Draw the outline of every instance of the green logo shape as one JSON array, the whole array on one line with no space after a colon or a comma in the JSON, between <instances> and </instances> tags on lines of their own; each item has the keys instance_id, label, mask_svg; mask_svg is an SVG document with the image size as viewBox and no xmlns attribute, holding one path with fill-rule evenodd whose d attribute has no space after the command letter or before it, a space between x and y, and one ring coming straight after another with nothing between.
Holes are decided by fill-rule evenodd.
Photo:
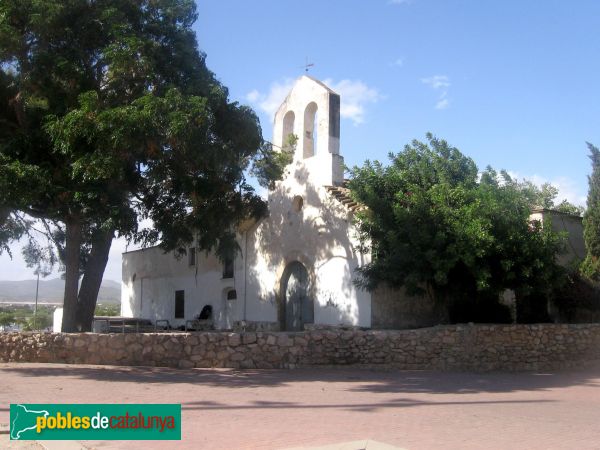
<instances>
[{"instance_id":1,"label":"green logo shape","mask_svg":"<svg viewBox=\"0 0 600 450\"><path fill-rule=\"evenodd\" d=\"M10 440L181 440L181 404L10 404Z\"/></svg>"}]
</instances>

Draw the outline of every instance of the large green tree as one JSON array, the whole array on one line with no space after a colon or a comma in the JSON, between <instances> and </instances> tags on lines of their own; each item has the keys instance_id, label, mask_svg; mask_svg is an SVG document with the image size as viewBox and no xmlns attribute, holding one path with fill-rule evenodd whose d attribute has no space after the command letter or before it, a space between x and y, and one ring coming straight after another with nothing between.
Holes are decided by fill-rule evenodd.
<instances>
[{"instance_id":1,"label":"large green tree","mask_svg":"<svg viewBox=\"0 0 600 450\"><path fill-rule=\"evenodd\" d=\"M365 248L372 251L372 262L359 269L359 284L370 289L383 282L396 287L404 286L412 295L427 292L437 299L458 308L484 311L495 308L499 296L504 289L512 289L525 297L533 291L545 291L552 285L560 271L554 259L561 248L561 238L548 228L529 221L532 197L523 191L523 186L505 172L497 173L489 167L480 175L474 162L446 142L427 135L428 143L414 141L397 154L390 154L390 163L387 167L376 161L352 169L349 186L355 199L366 206L357 216L358 230Z\"/></svg>"},{"instance_id":2,"label":"large green tree","mask_svg":"<svg viewBox=\"0 0 600 450\"><path fill-rule=\"evenodd\" d=\"M582 273L588 278L596 281L600 281L600 150L592 144L588 143L588 147L592 164L592 174L588 177L589 187L587 202L587 208L583 217L584 237L587 252L586 257L582 265Z\"/></svg>"},{"instance_id":3,"label":"large green tree","mask_svg":"<svg viewBox=\"0 0 600 450\"><path fill-rule=\"evenodd\" d=\"M556 211L578 216L582 216L584 211L583 207L573 204L564 198L560 203L556 201L560 191L550 183L546 182L539 186L528 180L519 181L510 179L513 186L521 191L521 194L526 198L532 209L544 209Z\"/></svg>"},{"instance_id":4,"label":"large green tree","mask_svg":"<svg viewBox=\"0 0 600 450\"><path fill-rule=\"evenodd\" d=\"M5 0L0 3L0 234L1 244L20 235L27 227L29 218L42 220L49 237L56 245L65 270L65 285L63 331L89 330L102 277L114 235L123 235L149 244L159 241L165 250L180 250L194 238L199 249L214 250L222 256L235 248L235 225L245 218L261 216L267 208L248 183L245 175L253 161L261 161L256 173L264 184L281 172L266 162L276 153L263 143L258 119L252 110L229 100L227 90L205 66L205 55L199 51L191 26L197 17L194 0ZM139 232L138 221L152 218L155 229Z\"/></svg>"}]
</instances>

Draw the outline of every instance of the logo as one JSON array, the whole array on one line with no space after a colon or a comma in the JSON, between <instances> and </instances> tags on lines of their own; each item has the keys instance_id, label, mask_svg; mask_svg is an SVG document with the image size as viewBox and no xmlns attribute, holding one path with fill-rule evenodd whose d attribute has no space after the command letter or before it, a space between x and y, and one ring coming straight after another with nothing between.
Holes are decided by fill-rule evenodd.
<instances>
[{"instance_id":1,"label":"logo","mask_svg":"<svg viewBox=\"0 0 600 450\"><path fill-rule=\"evenodd\" d=\"M177 404L10 404L10 440L181 440L181 405Z\"/></svg>"}]
</instances>

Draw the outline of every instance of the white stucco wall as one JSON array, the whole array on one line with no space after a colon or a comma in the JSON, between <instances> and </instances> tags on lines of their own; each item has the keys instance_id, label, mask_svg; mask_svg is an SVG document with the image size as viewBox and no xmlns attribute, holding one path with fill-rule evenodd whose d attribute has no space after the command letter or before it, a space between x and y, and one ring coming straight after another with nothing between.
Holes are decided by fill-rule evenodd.
<instances>
[{"instance_id":1,"label":"white stucco wall","mask_svg":"<svg viewBox=\"0 0 600 450\"><path fill-rule=\"evenodd\" d=\"M216 325L220 328L231 328L233 311L235 301L226 301L226 291L236 287L236 278L222 279L222 265L215 256L198 253L196 259L196 266L189 266L187 257L176 258L173 253L165 253L158 247L125 253L123 257L122 300L122 315L126 317L134 317L149 318L153 320L168 320L174 326L185 325L185 321L194 319L206 304L213 305L213 315ZM175 320L175 293L179 290L184 290L185 318Z\"/></svg>"},{"instance_id":2,"label":"white stucco wall","mask_svg":"<svg viewBox=\"0 0 600 450\"><path fill-rule=\"evenodd\" d=\"M53 332L56 333L60 333L62 328L62 323L63 313L64 309L61 307L57 307L59 308L56 308L53 314Z\"/></svg>"},{"instance_id":3,"label":"white stucco wall","mask_svg":"<svg viewBox=\"0 0 600 450\"><path fill-rule=\"evenodd\" d=\"M558 263L566 267L572 267L585 259L586 251L583 235L583 226L581 217L556 211L543 209L544 210L535 210L530 216L530 220L540 221L544 227L549 222L553 230L557 232L567 232L567 238L566 247L564 253L558 256Z\"/></svg>"},{"instance_id":4,"label":"white stucco wall","mask_svg":"<svg viewBox=\"0 0 600 450\"><path fill-rule=\"evenodd\" d=\"M282 301L280 281L286 266L295 261L299 261L308 269L312 296L314 300L314 323L334 325L346 324L369 327L371 318L370 303L371 298L368 292L357 289L353 284L356 268L369 260L367 255L362 255L356 250L358 243L353 237L350 212L323 188L294 182L293 175L278 186L270 195L269 202L270 216L259 224L255 233L249 234L249 247L255 251L249 256L250 266L248 281L248 320L277 320L278 301ZM297 213L293 208L293 199L296 195L303 197L303 209ZM302 164L296 165L301 170Z\"/></svg>"}]
</instances>

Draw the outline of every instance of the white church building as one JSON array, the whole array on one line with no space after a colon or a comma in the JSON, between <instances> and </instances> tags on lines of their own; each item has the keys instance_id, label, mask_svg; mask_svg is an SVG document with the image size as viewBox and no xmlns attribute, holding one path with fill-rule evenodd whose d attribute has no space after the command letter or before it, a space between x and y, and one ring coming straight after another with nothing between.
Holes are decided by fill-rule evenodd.
<instances>
[{"instance_id":1,"label":"white church building","mask_svg":"<svg viewBox=\"0 0 600 450\"><path fill-rule=\"evenodd\" d=\"M219 329L274 330L296 331L312 325L351 326L374 328L413 328L448 323L448 309L426 296L417 298L407 296L403 289L390 289L382 285L371 293L356 287L353 283L357 268L370 261L370 255L360 253L352 217L358 206L349 196L343 180L343 159L340 153L340 96L319 81L302 75L275 114L273 144L282 148L292 133L297 139L293 161L286 169L284 176L268 194L269 215L261 220L238 227L239 252L233 261L222 264L216 256L196 251L192 243L184 259L155 247L123 253L121 316L168 322L171 327L183 327L196 320L206 305L212 307L212 320L203 324ZM559 257L559 263L564 265L585 256L581 217L545 210L534 210L530 219L545 222L548 218L554 230L567 232L569 237L567 252Z\"/></svg>"},{"instance_id":2,"label":"white church building","mask_svg":"<svg viewBox=\"0 0 600 450\"><path fill-rule=\"evenodd\" d=\"M371 294L354 286L355 269L369 261L370 255L359 253L351 217L357 205L348 197L343 184L343 159L340 153L340 96L319 81L307 76L301 76L275 115L273 143L281 148L292 133L298 137L293 161L286 169L284 177L268 194L269 216L238 231L239 252L233 261L222 264L216 256L195 251L192 243L185 258L179 258L156 247L123 253L122 288L122 316L169 321L170 326L179 327L198 317L205 305L212 305L212 320L216 329L301 330L308 324L323 325L346 325L368 327L372 325Z\"/></svg>"}]
</instances>

